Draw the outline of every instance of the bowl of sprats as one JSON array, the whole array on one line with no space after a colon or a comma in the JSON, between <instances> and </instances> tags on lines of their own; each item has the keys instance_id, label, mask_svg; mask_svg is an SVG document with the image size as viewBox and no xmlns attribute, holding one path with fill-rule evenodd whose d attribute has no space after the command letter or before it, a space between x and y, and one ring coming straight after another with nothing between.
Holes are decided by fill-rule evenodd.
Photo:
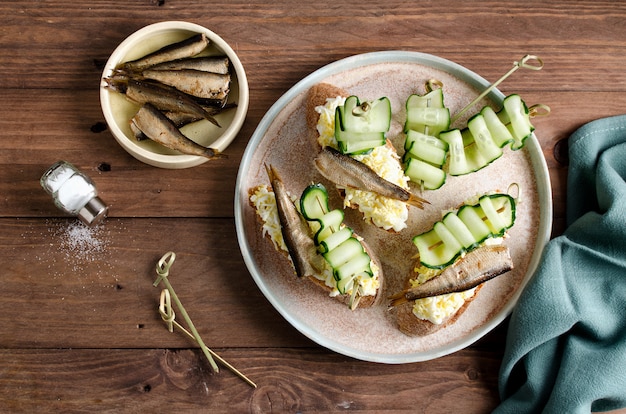
<instances>
[{"instance_id":1,"label":"bowl of sprats","mask_svg":"<svg viewBox=\"0 0 626 414\"><path fill-rule=\"evenodd\" d=\"M223 157L226 149L240 131L247 113L249 101L248 83L243 66L233 49L217 34L197 24L178 21L167 21L146 26L127 37L113 52L107 62L102 74L100 96L102 110L111 133L120 145L138 160L157 167L174 169L193 167L212 159Z\"/></svg>"}]
</instances>

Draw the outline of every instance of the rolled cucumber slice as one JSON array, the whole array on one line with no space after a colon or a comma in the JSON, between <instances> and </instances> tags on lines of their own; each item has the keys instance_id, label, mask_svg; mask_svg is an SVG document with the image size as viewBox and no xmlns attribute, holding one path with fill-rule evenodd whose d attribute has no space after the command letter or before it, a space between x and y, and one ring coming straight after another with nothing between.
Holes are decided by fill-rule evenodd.
<instances>
[{"instance_id":1,"label":"rolled cucumber slice","mask_svg":"<svg viewBox=\"0 0 626 414\"><path fill-rule=\"evenodd\" d=\"M488 198L493 206L494 210L499 215L500 225L494 225L496 232L494 232L494 236L502 236L507 229L511 228L514 224L516 216L516 207L514 198L507 194L496 194L492 195L487 195L482 198Z\"/></svg>"},{"instance_id":2,"label":"rolled cucumber slice","mask_svg":"<svg viewBox=\"0 0 626 414\"><path fill-rule=\"evenodd\" d=\"M350 96L345 101L343 110L339 112L342 116L342 126L344 130L355 132L385 132L389 130L391 119L391 105L388 98L384 97L371 101L360 102L359 98L355 96Z\"/></svg>"},{"instance_id":3,"label":"rolled cucumber slice","mask_svg":"<svg viewBox=\"0 0 626 414\"><path fill-rule=\"evenodd\" d=\"M479 203L481 208L487 219L486 222L490 228L491 234L500 234L501 231L506 228L505 222L496 210L492 201L489 197L481 197Z\"/></svg>"},{"instance_id":4,"label":"rolled cucumber slice","mask_svg":"<svg viewBox=\"0 0 626 414\"><path fill-rule=\"evenodd\" d=\"M300 211L304 218L309 221L319 219L329 212L328 195L326 188L321 184L311 184L305 188L300 199Z\"/></svg>"},{"instance_id":5,"label":"rolled cucumber slice","mask_svg":"<svg viewBox=\"0 0 626 414\"><path fill-rule=\"evenodd\" d=\"M445 163L448 147L448 145L443 141L433 136L427 135L414 130L408 130L405 145L406 154L440 167Z\"/></svg>"},{"instance_id":6,"label":"rolled cucumber slice","mask_svg":"<svg viewBox=\"0 0 626 414\"><path fill-rule=\"evenodd\" d=\"M445 107L443 97L443 89L439 88L429 92L424 95L418 95L416 94L410 95L406 102L406 108L407 116L404 128L405 132L412 130L435 136L450 127L450 115L449 110Z\"/></svg>"},{"instance_id":7,"label":"rolled cucumber slice","mask_svg":"<svg viewBox=\"0 0 626 414\"><path fill-rule=\"evenodd\" d=\"M469 120L467 126L479 151L484 158L487 164L499 158L503 153L502 149L496 143L488 127L484 117L482 114L477 114Z\"/></svg>"},{"instance_id":8,"label":"rolled cucumber slice","mask_svg":"<svg viewBox=\"0 0 626 414\"><path fill-rule=\"evenodd\" d=\"M474 236L471 232L468 227L456 214L452 213L447 213L442 220L442 222L445 226L451 233L454 237L460 243L464 249L469 249L473 247L477 242Z\"/></svg>"},{"instance_id":9,"label":"rolled cucumber slice","mask_svg":"<svg viewBox=\"0 0 626 414\"><path fill-rule=\"evenodd\" d=\"M336 280L341 281L350 278L354 277L361 274L371 274L370 263L370 257L364 252L353 257L353 258L336 269L334 273ZM343 290L338 286L339 291Z\"/></svg>"},{"instance_id":10,"label":"rolled cucumber slice","mask_svg":"<svg viewBox=\"0 0 626 414\"><path fill-rule=\"evenodd\" d=\"M489 227L483 219L483 214L481 210L479 215L480 206L474 206L464 205L458 211L457 215L466 226L471 233L475 241L482 242L490 236L491 232Z\"/></svg>"},{"instance_id":11,"label":"rolled cucumber slice","mask_svg":"<svg viewBox=\"0 0 626 414\"><path fill-rule=\"evenodd\" d=\"M362 245L356 238L352 237L343 242L334 249L328 252L323 255L334 270L338 269L342 265L350 261L351 259L364 252Z\"/></svg>"},{"instance_id":12,"label":"rolled cucumber slice","mask_svg":"<svg viewBox=\"0 0 626 414\"><path fill-rule=\"evenodd\" d=\"M405 131L413 130L435 136L441 132L448 129L450 125L450 113L448 108L407 108L407 121L405 125Z\"/></svg>"},{"instance_id":13,"label":"rolled cucumber slice","mask_svg":"<svg viewBox=\"0 0 626 414\"><path fill-rule=\"evenodd\" d=\"M421 264L427 267L437 269L444 268L448 263L452 263L461 253L462 251L458 242L454 243L453 246L445 244L435 229L438 223L444 225L439 222L429 231L413 238L413 242L418 249L420 257Z\"/></svg>"},{"instance_id":14,"label":"rolled cucumber slice","mask_svg":"<svg viewBox=\"0 0 626 414\"><path fill-rule=\"evenodd\" d=\"M462 175L471 172L471 167L468 162L462 135L460 129L455 129L443 132L442 132L439 137L449 145L449 157L448 172L454 176Z\"/></svg>"},{"instance_id":15,"label":"rolled cucumber slice","mask_svg":"<svg viewBox=\"0 0 626 414\"><path fill-rule=\"evenodd\" d=\"M323 216L317 219L320 224L320 228L313 238L317 246L318 245L329 237L334 233L340 230L344 218L344 214L343 210L335 209L327 213Z\"/></svg>"},{"instance_id":16,"label":"rolled cucumber slice","mask_svg":"<svg viewBox=\"0 0 626 414\"><path fill-rule=\"evenodd\" d=\"M344 154L351 155L357 155L368 154L375 148L386 144L386 140L384 138L381 140L368 140L356 142L338 142L339 151Z\"/></svg>"},{"instance_id":17,"label":"rolled cucumber slice","mask_svg":"<svg viewBox=\"0 0 626 414\"><path fill-rule=\"evenodd\" d=\"M425 189L432 190L440 188L445 182L446 178L446 174L443 170L416 158L409 157L405 159L405 166L404 173L414 182L419 183L423 183Z\"/></svg>"},{"instance_id":18,"label":"rolled cucumber slice","mask_svg":"<svg viewBox=\"0 0 626 414\"><path fill-rule=\"evenodd\" d=\"M513 150L521 149L524 145L524 141L532 134L534 128L530 121L529 109L519 95L515 94L506 97L503 102L503 109L498 114L501 120L507 127L511 133L515 141L510 145Z\"/></svg>"},{"instance_id":19,"label":"rolled cucumber slice","mask_svg":"<svg viewBox=\"0 0 626 414\"><path fill-rule=\"evenodd\" d=\"M456 129L442 132L439 137L449 145L449 158L448 171L450 175L454 176L465 175L480 170L502 155L502 150L493 143L488 141L489 137L487 129L480 127L479 143L476 139L469 128L461 130ZM477 116L474 120L477 125L482 124L482 119Z\"/></svg>"},{"instance_id":20,"label":"rolled cucumber slice","mask_svg":"<svg viewBox=\"0 0 626 414\"><path fill-rule=\"evenodd\" d=\"M334 249L346 240L353 235L353 231L349 227L343 226L340 230L331 234L327 237L320 241L318 248L321 253L325 253L329 251Z\"/></svg>"},{"instance_id":21,"label":"rolled cucumber slice","mask_svg":"<svg viewBox=\"0 0 626 414\"><path fill-rule=\"evenodd\" d=\"M484 118L487 127L496 145L497 145L501 148L514 141L513 137L506 126L502 123L498 117L497 113L489 106L485 106L480 112Z\"/></svg>"},{"instance_id":22,"label":"rolled cucumber slice","mask_svg":"<svg viewBox=\"0 0 626 414\"><path fill-rule=\"evenodd\" d=\"M357 277L353 276L351 277L342 277L344 278L338 280L336 286L337 286L337 290L342 294L344 294L350 290L350 289L354 289L354 282L356 278Z\"/></svg>"},{"instance_id":23,"label":"rolled cucumber slice","mask_svg":"<svg viewBox=\"0 0 626 414\"><path fill-rule=\"evenodd\" d=\"M501 237L515 222L515 200L507 194L493 194L480 197L477 204L462 206L456 213L452 212L446 214L441 221L436 222L430 230L414 237L413 242L418 249L421 264L430 268L441 269L450 265L462 254L476 248L489 237Z\"/></svg>"},{"instance_id":24,"label":"rolled cucumber slice","mask_svg":"<svg viewBox=\"0 0 626 414\"><path fill-rule=\"evenodd\" d=\"M427 108L429 107L442 108L446 105L444 105L443 88L437 88L423 95L413 94L408 97L406 104L406 108Z\"/></svg>"}]
</instances>

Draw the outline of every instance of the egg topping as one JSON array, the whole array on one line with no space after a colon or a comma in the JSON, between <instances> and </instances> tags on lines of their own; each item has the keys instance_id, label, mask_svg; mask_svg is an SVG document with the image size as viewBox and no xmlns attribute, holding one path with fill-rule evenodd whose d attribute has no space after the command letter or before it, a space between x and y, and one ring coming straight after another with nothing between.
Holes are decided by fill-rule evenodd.
<instances>
[{"instance_id":1,"label":"egg topping","mask_svg":"<svg viewBox=\"0 0 626 414\"><path fill-rule=\"evenodd\" d=\"M436 325L443 323L449 317L453 315L462 307L466 300L474 296L476 288L473 288L466 291L435 296L415 300L412 311L416 317L423 320L427 320ZM439 275L443 271L440 269L432 269L424 266L420 266L414 269L418 277L409 280L411 287L416 287L433 278Z\"/></svg>"}]
</instances>

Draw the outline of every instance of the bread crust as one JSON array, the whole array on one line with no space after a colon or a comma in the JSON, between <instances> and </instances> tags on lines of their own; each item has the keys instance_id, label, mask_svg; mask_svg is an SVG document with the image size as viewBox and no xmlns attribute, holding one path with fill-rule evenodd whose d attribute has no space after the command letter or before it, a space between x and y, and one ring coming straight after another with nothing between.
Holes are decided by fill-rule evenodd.
<instances>
[{"instance_id":1,"label":"bread crust","mask_svg":"<svg viewBox=\"0 0 626 414\"><path fill-rule=\"evenodd\" d=\"M327 83L318 83L311 87L308 92L306 102L306 120L310 130L317 131L317 126L319 115L315 109L316 107L325 105L328 98L334 98L339 96L343 97L347 97L351 94L346 90Z\"/></svg>"},{"instance_id":2,"label":"bread crust","mask_svg":"<svg viewBox=\"0 0 626 414\"><path fill-rule=\"evenodd\" d=\"M381 302L383 295L383 291L384 277L381 264L373 254L371 250L367 244L363 239L359 239L362 244L364 249L369 256L373 263L377 266L379 270L378 274L379 286L375 295L361 296L358 302L356 308L365 308L373 306ZM324 281L312 276L308 276L304 278L310 282L320 290L330 297L332 290ZM335 295L334 298L345 305L349 305L350 299L350 295L346 294ZM248 190L248 200L252 208L256 208L250 200L250 197L258 187L255 187ZM290 255L286 251L277 249L278 252L288 259ZM271 236L266 233L265 238L270 242L272 242ZM257 220L263 224L258 214L256 214ZM271 191L271 187L265 186L269 190ZM354 237L358 237L354 232Z\"/></svg>"}]
</instances>

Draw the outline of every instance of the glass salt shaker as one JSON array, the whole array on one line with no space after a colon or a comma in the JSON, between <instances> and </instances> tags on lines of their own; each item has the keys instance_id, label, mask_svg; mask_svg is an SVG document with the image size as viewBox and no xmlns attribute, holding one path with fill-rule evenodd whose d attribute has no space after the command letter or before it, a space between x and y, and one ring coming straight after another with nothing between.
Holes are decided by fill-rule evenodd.
<instances>
[{"instance_id":1,"label":"glass salt shaker","mask_svg":"<svg viewBox=\"0 0 626 414\"><path fill-rule=\"evenodd\" d=\"M101 222L106 216L108 212L108 207L98 196L98 192L92 180L73 165L65 161L58 161L49 168L43 175L40 180L41 185L53 198L55 205L60 209L65 212L78 217L82 222L89 226L93 226Z\"/></svg>"}]
</instances>

